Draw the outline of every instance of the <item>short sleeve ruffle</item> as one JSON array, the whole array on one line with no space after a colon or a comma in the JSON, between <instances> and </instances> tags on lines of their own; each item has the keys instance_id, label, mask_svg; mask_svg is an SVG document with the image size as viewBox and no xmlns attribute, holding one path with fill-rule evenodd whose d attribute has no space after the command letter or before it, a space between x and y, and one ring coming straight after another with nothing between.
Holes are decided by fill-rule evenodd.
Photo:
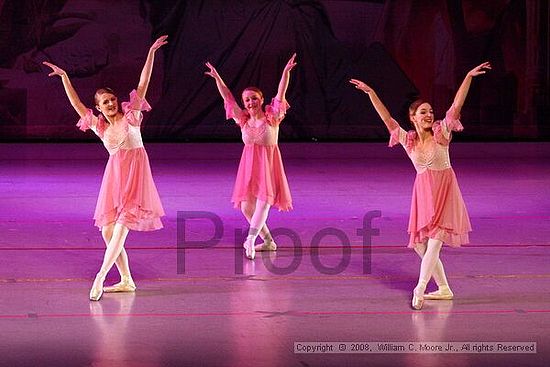
<instances>
[{"instance_id":1,"label":"short sleeve ruffle","mask_svg":"<svg viewBox=\"0 0 550 367\"><path fill-rule=\"evenodd\" d=\"M141 98L141 97L137 95L137 91L134 89L130 94L130 102L122 102L121 106L127 120L130 125L136 126L140 126L143 119L143 115L139 112L144 111L150 111L151 107L145 98Z\"/></svg>"},{"instance_id":2,"label":"short sleeve ruffle","mask_svg":"<svg viewBox=\"0 0 550 367\"><path fill-rule=\"evenodd\" d=\"M449 132L451 131L455 131L459 132L464 130L463 126L460 121L460 115L457 111L457 110L453 105L447 112L445 118L442 122L443 127L447 129Z\"/></svg>"},{"instance_id":3,"label":"short sleeve ruffle","mask_svg":"<svg viewBox=\"0 0 550 367\"><path fill-rule=\"evenodd\" d=\"M87 109L87 112L85 116L80 118L76 125L81 131L86 131L90 129L94 124L93 119L94 121L95 116L93 114L91 109Z\"/></svg>"},{"instance_id":4,"label":"short sleeve ruffle","mask_svg":"<svg viewBox=\"0 0 550 367\"><path fill-rule=\"evenodd\" d=\"M388 146L391 147L392 147L400 143L401 141L400 137L401 135L401 131L402 129L398 127L398 128L393 129L390 133L390 138Z\"/></svg>"},{"instance_id":5,"label":"short sleeve ruffle","mask_svg":"<svg viewBox=\"0 0 550 367\"><path fill-rule=\"evenodd\" d=\"M281 101L276 98L273 98L270 104L265 107L265 112L267 121L270 125L274 126L279 125L284 118L288 109L291 107L286 100Z\"/></svg>"},{"instance_id":6,"label":"short sleeve ruffle","mask_svg":"<svg viewBox=\"0 0 550 367\"><path fill-rule=\"evenodd\" d=\"M397 127L390 132L390 138L388 146L392 147L400 143L406 150L406 151L410 153L412 151L417 135L416 131L412 130L410 131L406 131L400 127Z\"/></svg>"},{"instance_id":7,"label":"short sleeve ruffle","mask_svg":"<svg viewBox=\"0 0 550 367\"><path fill-rule=\"evenodd\" d=\"M434 138L437 143L442 144L449 144L452 138L451 133L453 131L458 132L463 131L464 128L459 119L460 115L454 106L450 106L452 107L447 111L445 118L441 121L436 121L433 126Z\"/></svg>"},{"instance_id":8,"label":"short sleeve ruffle","mask_svg":"<svg viewBox=\"0 0 550 367\"><path fill-rule=\"evenodd\" d=\"M147 102L145 98L142 98L138 95L136 90L135 89L131 91L130 96L130 100L127 102L122 102L121 107L122 105L122 111L125 113L130 110L139 111L150 111L151 107L149 103Z\"/></svg>"},{"instance_id":9,"label":"short sleeve ruffle","mask_svg":"<svg viewBox=\"0 0 550 367\"><path fill-rule=\"evenodd\" d=\"M76 125L81 131L86 131L91 129L101 138L103 138L104 133L107 127L107 123L103 117L103 116L96 117L93 113L91 109L87 109L87 112L85 116L80 118Z\"/></svg>"},{"instance_id":10,"label":"short sleeve ruffle","mask_svg":"<svg viewBox=\"0 0 550 367\"><path fill-rule=\"evenodd\" d=\"M234 119L237 124L241 127L243 127L249 117L248 113L245 111L236 109L236 102L233 100L224 100L224 106L226 113L226 119ZM240 113L236 112L240 110Z\"/></svg>"},{"instance_id":11,"label":"short sleeve ruffle","mask_svg":"<svg viewBox=\"0 0 550 367\"><path fill-rule=\"evenodd\" d=\"M445 145L449 144L450 140L451 140L451 136L448 130L444 129L442 125L442 121L438 121L436 122L435 122L432 128L434 135L434 139L436 143Z\"/></svg>"}]
</instances>

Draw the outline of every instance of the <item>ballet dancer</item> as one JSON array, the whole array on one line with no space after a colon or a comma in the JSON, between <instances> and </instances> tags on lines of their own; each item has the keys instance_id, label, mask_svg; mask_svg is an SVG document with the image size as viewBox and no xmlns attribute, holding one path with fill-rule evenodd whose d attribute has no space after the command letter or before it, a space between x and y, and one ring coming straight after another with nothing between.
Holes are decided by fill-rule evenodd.
<instances>
[{"instance_id":1,"label":"ballet dancer","mask_svg":"<svg viewBox=\"0 0 550 367\"><path fill-rule=\"evenodd\" d=\"M452 105L442 121L434 121L434 114L430 103L418 99L409 106L409 119L415 130L406 131L392 118L389 112L372 88L360 80L354 79L349 80L358 89L368 94L374 107L390 133L390 146L401 144L405 149L417 172L413 188L408 231L410 235L408 247L412 247L422 259L418 282L413 292L412 307L417 310L421 309L425 299L436 300L450 300L454 296L449 286L443 266L439 256L443 243L456 247L469 242L468 234L471 230L470 220L453 170L450 163L449 146L452 131L463 131L463 126L459 120L460 112L465 100L473 78L491 69L490 62L484 62L468 72L457 92ZM432 276L438 287L437 291L425 294L426 285Z\"/></svg>"},{"instance_id":2,"label":"ballet dancer","mask_svg":"<svg viewBox=\"0 0 550 367\"><path fill-rule=\"evenodd\" d=\"M47 62L42 62L52 70L49 76L59 76L71 105L80 116L77 126L83 131L90 129L101 139L109 154L100 189L94 216L95 225L100 228L106 247L102 264L90 290L89 299L93 301L99 301L104 292L135 292L136 286L131 275L127 253L124 247L125 241L130 230L143 231L157 230L163 228L161 218L164 212L151 172L148 156L143 145L140 128L143 117L142 111L149 111L151 108L145 98L153 68L155 54L158 49L167 43L167 35L158 38L150 47L137 88L130 93L129 102L123 102L120 109L117 96L112 89L104 87L97 90L94 97L95 110L99 111L98 117L82 103L66 72L54 64ZM120 282L110 287L103 287L104 279L114 263L120 274Z\"/></svg>"},{"instance_id":3,"label":"ballet dancer","mask_svg":"<svg viewBox=\"0 0 550 367\"><path fill-rule=\"evenodd\" d=\"M240 209L250 225L248 235L243 245L247 258L254 259L256 251L275 251L277 247L266 224L267 219L270 208L274 206L283 211L292 210L292 200L278 144L279 125L284 118L289 105L286 100L285 95L289 84L290 72L296 65L296 53L288 61L284 68L275 98L264 108L264 98L261 90L252 86L245 88L241 95L244 109L240 108L235 99L215 68L210 62L205 63L209 70L204 73L214 79L219 92L223 99L227 119L233 118L236 124L240 127L244 146L239 166L232 196L232 201L235 207ZM263 238L263 243L254 245L259 234Z\"/></svg>"}]
</instances>

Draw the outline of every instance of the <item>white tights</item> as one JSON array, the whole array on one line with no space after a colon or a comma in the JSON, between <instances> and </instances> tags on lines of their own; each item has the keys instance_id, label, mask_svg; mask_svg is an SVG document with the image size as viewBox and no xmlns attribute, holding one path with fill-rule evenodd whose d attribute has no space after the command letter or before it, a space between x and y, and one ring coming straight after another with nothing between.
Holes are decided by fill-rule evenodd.
<instances>
[{"instance_id":1,"label":"white tights","mask_svg":"<svg viewBox=\"0 0 550 367\"><path fill-rule=\"evenodd\" d=\"M423 294L427 284L432 276L440 289L448 286L448 282L446 276L442 262L439 258L439 254L443 243L440 240L430 239L426 242L415 246L415 250L422 259L421 263L420 272L418 283L415 289L418 293Z\"/></svg>"},{"instance_id":2,"label":"white tights","mask_svg":"<svg viewBox=\"0 0 550 367\"><path fill-rule=\"evenodd\" d=\"M130 276L130 272L127 253L124 248L125 241L129 231L129 228L120 223L116 223L102 228L102 235L105 241L107 248L105 252L103 262L100 270L98 274L99 278L104 279L109 271L115 263L121 276Z\"/></svg>"},{"instance_id":3,"label":"white tights","mask_svg":"<svg viewBox=\"0 0 550 367\"><path fill-rule=\"evenodd\" d=\"M131 277L131 273L130 273L128 256L123 246L119 256L116 258L115 263L119 273L121 277ZM110 224L112 225L102 227L102 236L108 249L109 245L112 238L115 224Z\"/></svg>"},{"instance_id":4,"label":"white tights","mask_svg":"<svg viewBox=\"0 0 550 367\"><path fill-rule=\"evenodd\" d=\"M266 242L272 241L272 237L266 224L267 217L271 206L266 202L261 200L255 200L255 202L247 201L241 202L241 211L249 223L250 227L247 240L251 240L253 244L259 234Z\"/></svg>"}]
</instances>

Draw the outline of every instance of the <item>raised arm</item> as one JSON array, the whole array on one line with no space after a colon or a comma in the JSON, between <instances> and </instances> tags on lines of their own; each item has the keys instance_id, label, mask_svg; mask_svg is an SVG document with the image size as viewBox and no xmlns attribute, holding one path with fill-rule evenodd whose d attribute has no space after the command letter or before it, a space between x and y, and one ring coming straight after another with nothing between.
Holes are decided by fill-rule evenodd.
<instances>
[{"instance_id":1,"label":"raised arm","mask_svg":"<svg viewBox=\"0 0 550 367\"><path fill-rule=\"evenodd\" d=\"M211 77L215 80L218 90L224 101L231 102L236 102L231 92L219 74L216 69L210 62L206 62L206 66L210 69L205 74Z\"/></svg>"},{"instance_id":2,"label":"raised arm","mask_svg":"<svg viewBox=\"0 0 550 367\"><path fill-rule=\"evenodd\" d=\"M64 70L53 64L48 62L43 61L43 64L51 68L52 72L47 75L52 76L56 75L61 77L62 82L67 96L72 106L76 111L82 119L86 115L88 110L84 104L81 101L77 93L71 83L69 78L67 74Z\"/></svg>"},{"instance_id":3,"label":"raised arm","mask_svg":"<svg viewBox=\"0 0 550 367\"><path fill-rule=\"evenodd\" d=\"M453 101L453 105L457 114L459 114L461 109L463 105L469 90L472 78L479 75L486 73L486 70L490 70L491 66L489 62L484 62L468 72L466 76L458 90Z\"/></svg>"},{"instance_id":4,"label":"raised arm","mask_svg":"<svg viewBox=\"0 0 550 367\"><path fill-rule=\"evenodd\" d=\"M149 84L151 76L154 63L154 59L155 53L158 49L167 43L168 35L163 35L156 40L150 48L147 57L146 61L141 73L139 83L136 91L138 96L141 98L145 97Z\"/></svg>"},{"instance_id":5,"label":"raised arm","mask_svg":"<svg viewBox=\"0 0 550 367\"><path fill-rule=\"evenodd\" d=\"M368 95L375 109L383 121L387 128L390 132L399 127L397 123L391 116L389 112L385 106L372 88L363 82L357 79L351 79L350 83L355 85L356 88L362 91Z\"/></svg>"},{"instance_id":6,"label":"raised arm","mask_svg":"<svg viewBox=\"0 0 550 367\"><path fill-rule=\"evenodd\" d=\"M229 118L234 117L241 116L242 110L236 102L235 99L230 90L226 85L214 66L210 62L206 62L205 66L206 65L209 69L209 71L206 71L205 74L211 77L215 80L217 88L224 101L225 106L226 110L226 117Z\"/></svg>"},{"instance_id":7,"label":"raised arm","mask_svg":"<svg viewBox=\"0 0 550 367\"><path fill-rule=\"evenodd\" d=\"M294 53L287 63L283 71L281 79L279 83L278 90L276 97L277 100L282 101L285 99L285 95L289 84L290 75L290 71L296 66L295 57L296 59L296 53Z\"/></svg>"}]
</instances>

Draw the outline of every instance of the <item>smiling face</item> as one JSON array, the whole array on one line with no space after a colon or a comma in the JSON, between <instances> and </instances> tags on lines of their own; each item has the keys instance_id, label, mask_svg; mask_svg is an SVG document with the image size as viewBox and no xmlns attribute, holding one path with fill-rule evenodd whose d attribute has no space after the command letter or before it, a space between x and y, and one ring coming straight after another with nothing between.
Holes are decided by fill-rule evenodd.
<instances>
[{"instance_id":1,"label":"smiling face","mask_svg":"<svg viewBox=\"0 0 550 367\"><path fill-rule=\"evenodd\" d=\"M96 109L102 113L106 117L113 117L117 115L118 111L118 100L116 96L112 91L108 91L104 89L101 89L96 92L95 97Z\"/></svg>"},{"instance_id":2,"label":"smiling face","mask_svg":"<svg viewBox=\"0 0 550 367\"><path fill-rule=\"evenodd\" d=\"M434 119L434 115L433 110L430 104L426 102L420 104L414 109L409 111L410 115L409 116L412 123L418 132L423 130L426 131L431 130L433 125Z\"/></svg>"},{"instance_id":3,"label":"smiling face","mask_svg":"<svg viewBox=\"0 0 550 367\"><path fill-rule=\"evenodd\" d=\"M257 115L261 110L264 100L262 92L256 88L248 88L243 91L242 96L242 100L245 108L251 116Z\"/></svg>"}]
</instances>

